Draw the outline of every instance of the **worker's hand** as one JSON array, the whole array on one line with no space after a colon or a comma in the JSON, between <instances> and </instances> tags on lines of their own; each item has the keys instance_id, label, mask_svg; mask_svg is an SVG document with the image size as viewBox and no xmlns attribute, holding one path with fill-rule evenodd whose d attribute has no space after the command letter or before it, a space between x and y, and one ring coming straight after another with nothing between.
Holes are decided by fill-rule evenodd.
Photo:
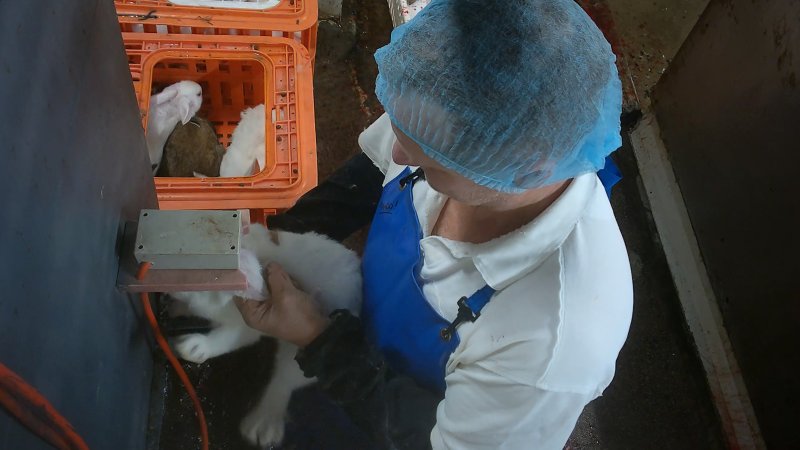
<instances>
[{"instance_id":1,"label":"worker's hand","mask_svg":"<svg viewBox=\"0 0 800 450\"><path fill-rule=\"evenodd\" d=\"M279 265L272 263L267 266L267 282L271 297L265 301L257 301L234 297L234 301L247 325L267 335L290 342L302 348L312 342L329 325L329 319L323 315L317 302L307 293L297 288L289 276Z\"/></svg>"}]
</instances>

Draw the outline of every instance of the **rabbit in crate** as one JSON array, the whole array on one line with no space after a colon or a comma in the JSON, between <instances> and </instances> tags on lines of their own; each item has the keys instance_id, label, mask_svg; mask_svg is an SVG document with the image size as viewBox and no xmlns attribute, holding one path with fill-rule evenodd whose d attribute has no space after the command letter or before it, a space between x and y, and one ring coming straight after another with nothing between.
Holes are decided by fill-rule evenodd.
<instances>
[{"instance_id":1,"label":"rabbit in crate","mask_svg":"<svg viewBox=\"0 0 800 450\"><path fill-rule=\"evenodd\" d=\"M166 142L178 123L186 125L199 110L202 104L202 88L199 84L192 81L184 80L166 87L158 94L151 96L150 100L146 132L146 140L151 164L154 175L160 166Z\"/></svg>"},{"instance_id":2,"label":"rabbit in crate","mask_svg":"<svg viewBox=\"0 0 800 450\"><path fill-rule=\"evenodd\" d=\"M164 147L161 163L156 173L157 177L215 177L219 176L219 168L225 151L223 146L219 144L216 132L211 122L196 115L187 124L178 123L168 138Z\"/></svg>"},{"instance_id":3,"label":"rabbit in crate","mask_svg":"<svg viewBox=\"0 0 800 450\"><path fill-rule=\"evenodd\" d=\"M263 225L252 224L242 240L243 253L240 268L248 278L248 284L259 291L264 284L260 268L271 262L280 264L299 286L318 300L324 313L328 314L337 309L347 309L356 314L360 313L362 292L360 262L356 254L338 243L315 233L300 234L282 231L267 230ZM211 320L215 327L207 334L196 333L178 337L174 343L175 350L184 360L199 363L256 342L262 335L245 324L232 299L238 293L230 292L176 292L168 294L175 300L169 309L172 315L195 315ZM283 438L286 410L293 391L315 381L304 377L294 358L297 347L279 340L273 374L269 383L256 406L241 422L240 430L247 440L263 447L279 444Z\"/></svg>"}]
</instances>

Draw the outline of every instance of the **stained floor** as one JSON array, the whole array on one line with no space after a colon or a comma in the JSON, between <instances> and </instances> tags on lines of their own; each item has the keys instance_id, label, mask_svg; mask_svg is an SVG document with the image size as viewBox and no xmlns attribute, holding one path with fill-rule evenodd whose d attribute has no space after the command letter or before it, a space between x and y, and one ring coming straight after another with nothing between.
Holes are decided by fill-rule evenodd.
<instances>
[{"instance_id":1,"label":"stained floor","mask_svg":"<svg viewBox=\"0 0 800 450\"><path fill-rule=\"evenodd\" d=\"M616 157L625 178L615 189L612 203L629 251L634 278L635 307L630 336L619 357L616 378L603 396L588 405L569 442L572 449L724 449L722 437L700 364L682 318L681 310L641 187L628 141ZM383 112L373 93L376 70L371 54L388 40L391 24L385 0L345 0L342 19L320 23L315 74L315 106L320 176L321 180L347 158L358 152L357 135ZM200 365L185 364L203 401L209 426L213 449L251 449L238 434L238 423L263 389L270 372L272 344L265 339L258 344ZM685 19L658 18L671 12L662 0L643 5L634 0L607 0L619 33L624 39L628 58L634 58L636 51L663 46L671 56L700 11L703 1L684 0ZM199 448L198 433L190 400L171 371L162 371L156 378L150 449L178 450ZM338 442L351 442L349 447L323 445L319 441L294 439L283 448L304 449L365 448L354 431L344 426L325 429ZM663 67L643 56L631 78L644 92ZM307 417L295 407L289 429L319 435L320 424L303 422ZM300 392L297 404L312 404L318 398L313 390ZM628 128L635 121L641 98L626 117ZM354 249L363 245L363 232L347 241ZM651 37L636 41L636 35ZM165 398L163 405L155 399Z\"/></svg>"}]
</instances>

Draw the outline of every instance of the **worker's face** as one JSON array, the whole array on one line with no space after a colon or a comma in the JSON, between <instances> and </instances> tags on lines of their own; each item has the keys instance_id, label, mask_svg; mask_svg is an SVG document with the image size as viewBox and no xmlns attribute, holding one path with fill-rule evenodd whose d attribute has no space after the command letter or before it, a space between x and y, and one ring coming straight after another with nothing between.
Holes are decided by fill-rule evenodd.
<instances>
[{"instance_id":1,"label":"worker's face","mask_svg":"<svg viewBox=\"0 0 800 450\"><path fill-rule=\"evenodd\" d=\"M453 199L463 203L475 206L486 204L494 201L505 194L477 184L454 171L443 166L425 154L419 145L392 124L393 130L397 138L392 150L392 158L396 164L421 167L424 171L426 180L433 189Z\"/></svg>"}]
</instances>

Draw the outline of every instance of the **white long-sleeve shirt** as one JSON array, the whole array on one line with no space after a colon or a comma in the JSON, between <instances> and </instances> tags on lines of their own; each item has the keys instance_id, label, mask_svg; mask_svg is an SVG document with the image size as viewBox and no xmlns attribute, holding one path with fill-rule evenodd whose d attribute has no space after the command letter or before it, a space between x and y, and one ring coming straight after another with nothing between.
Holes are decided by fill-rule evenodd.
<instances>
[{"instance_id":1,"label":"white long-sleeve shirt","mask_svg":"<svg viewBox=\"0 0 800 450\"><path fill-rule=\"evenodd\" d=\"M414 204L424 237L421 241L423 293L433 309L445 319L453 322L457 313L457 300L488 284L497 291L476 322L461 324L457 330L461 342L447 361L445 398L437 408L437 422L430 435L433 449L562 449L585 405L603 392L614 376L616 358L627 336L632 312L632 281L626 249L604 189L594 173L576 177L561 196L542 215L513 232L481 244L464 243L429 235L447 198L419 180L413 187ZM359 145L391 181L405 168L392 162L391 151L395 138L385 114L359 136Z\"/></svg>"}]
</instances>

